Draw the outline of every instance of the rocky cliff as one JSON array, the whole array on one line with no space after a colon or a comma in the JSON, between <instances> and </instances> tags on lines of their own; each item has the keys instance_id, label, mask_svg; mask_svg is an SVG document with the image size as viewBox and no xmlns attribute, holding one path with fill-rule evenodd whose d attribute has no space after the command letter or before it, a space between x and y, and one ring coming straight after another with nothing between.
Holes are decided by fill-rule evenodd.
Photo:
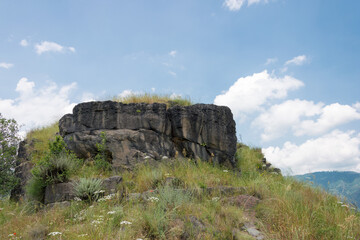
<instances>
[{"instance_id":1,"label":"rocky cliff","mask_svg":"<svg viewBox=\"0 0 360 240\"><path fill-rule=\"evenodd\" d=\"M101 142L100 134L104 132L106 136L106 143L109 156L112 160L112 164L115 169L127 169L147 160L156 160L177 157L197 158L207 161L234 166L235 162L236 141L235 124L232 113L228 107L204 104L198 104L190 106L176 106L169 108L164 104L153 103L155 104L138 103L126 104L111 101L93 102L81 103L74 107L72 114L68 114L61 118L59 122L60 133L70 149L80 157L85 158L94 156L97 152L96 144Z\"/></svg>"}]
</instances>

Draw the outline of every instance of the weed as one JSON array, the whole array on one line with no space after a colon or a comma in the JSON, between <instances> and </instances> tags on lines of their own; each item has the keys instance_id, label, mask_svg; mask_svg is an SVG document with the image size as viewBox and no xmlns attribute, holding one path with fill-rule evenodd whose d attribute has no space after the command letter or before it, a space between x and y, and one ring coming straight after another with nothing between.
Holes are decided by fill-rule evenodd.
<instances>
[{"instance_id":1,"label":"weed","mask_svg":"<svg viewBox=\"0 0 360 240\"><path fill-rule=\"evenodd\" d=\"M98 199L103 195L102 192L102 185L103 183L101 179L92 179L82 178L75 184L74 185L74 191L76 196L83 200L92 202L97 200Z\"/></svg>"}]
</instances>

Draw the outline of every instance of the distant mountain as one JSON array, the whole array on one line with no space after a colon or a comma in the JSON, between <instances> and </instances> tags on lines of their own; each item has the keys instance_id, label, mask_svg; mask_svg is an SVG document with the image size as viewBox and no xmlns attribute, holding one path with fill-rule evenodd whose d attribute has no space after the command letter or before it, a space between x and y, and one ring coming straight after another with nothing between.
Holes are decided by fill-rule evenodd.
<instances>
[{"instance_id":1,"label":"distant mountain","mask_svg":"<svg viewBox=\"0 0 360 240\"><path fill-rule=\"evenodd\" d=\"M322 187L322 188L331 193L337 195L341 197L345 197L347 201L355 205L360 209L360 173L348 171L344 172L332 171L330 172L318 172L310 173L302 175L296 175L295 178L301 181L308 182L313 185Z\"/></svg>"}]
</instances>

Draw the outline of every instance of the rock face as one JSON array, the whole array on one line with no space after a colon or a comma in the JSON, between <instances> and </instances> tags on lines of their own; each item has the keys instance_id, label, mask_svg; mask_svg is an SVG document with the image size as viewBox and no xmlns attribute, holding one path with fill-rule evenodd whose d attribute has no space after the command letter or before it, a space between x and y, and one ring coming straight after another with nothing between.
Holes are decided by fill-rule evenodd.
<instances>
[{"instance_id":1,"label":"rock face","mask_svg":"<svg viewBox=\"0 0 360 240\"><path fill-rule=\"evenodd\" d=\"M228 107L204 104L198 104L190 106L177 106L167 109L166 105L157 103L151 104L140 103L126 104L109 101L103 102L90 102L78 104L73 110L73 114L68 114L61 118L59 122L60 133L69 148L82 158L93 157L97 152L96 144L101 142L100 132L105 132L108 154L112 160L112 164L115 169L133 168L138 163L148 159L158 160L162 158L179 156L191 158L198 158L220 164L235 165L234 155L236 150L236 141L235 124L232 113Z\"/></svg>"},{"instance_id":2,"label":"rock face","mask_svg":"<svg viewBox=\"0 0 360 240\"><path fill-rule=\"evenodd\" d=\"M19 182L12 190L10 196L11 200L15 200L18 201L21 197L25 195L25 186L31 177L31 170L33 166L33 164L30 160L30 158L29 154L26 149L26 146L34 144L33 141L29 143L25 140L20 142L18 150L17 159L15 170L15 175L18 179L19 177Z\"/></svg>"}]
</instances>

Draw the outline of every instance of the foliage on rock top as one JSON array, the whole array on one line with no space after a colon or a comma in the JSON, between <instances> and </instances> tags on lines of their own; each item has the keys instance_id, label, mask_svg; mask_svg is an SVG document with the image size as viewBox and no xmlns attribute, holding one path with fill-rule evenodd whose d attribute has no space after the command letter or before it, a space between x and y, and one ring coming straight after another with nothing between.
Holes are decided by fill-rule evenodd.
<instances>
[{"instance_id":1,"label":"foliage on rock top","mask_svg":"<svg viewBox=\"0 0 360 240\"><path fill-rule=\"evenodd\" d=\"M126 103L150 103L148 104L155 103L163 103L167 105L167 107L171 107L177 105L183 106L187 106L192 105L190 98L185 98L180 96L164 95L145 93L143 94L131 94L127 96L122 97L120 96L113 97L113 101L121 102Z\"/></svg>"}]
</instances>

